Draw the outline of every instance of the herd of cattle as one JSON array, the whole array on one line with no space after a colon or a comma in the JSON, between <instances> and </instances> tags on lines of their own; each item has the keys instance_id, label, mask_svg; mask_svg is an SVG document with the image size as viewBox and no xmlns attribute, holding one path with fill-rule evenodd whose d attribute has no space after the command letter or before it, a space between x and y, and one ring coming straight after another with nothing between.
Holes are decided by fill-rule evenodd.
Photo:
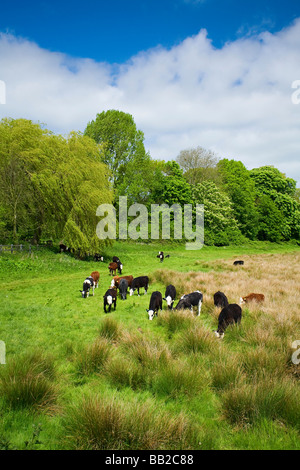
<instances>
[{"instance_id":1,"label":"herd of cattle","mask_svg":"<svg viewBox=\"0 0 300 470\"><path fill-rule=\"evenodd\" d=\"M112 304L116 310L118 290L121 299L126 300L129 288L129 295L133 296L135 289L140 296L140 289L144 289L144 294L147 294L149 283L149 276L144 276L134 277L131 275L122 275L123 265L118 257L113 257L112 262L108 265L109 274L113 276L110 286L103 297L104 301L104 312L107 313L111 312ZM241 304L248 303L253 301L262 303L265 299L263 294L252 293L244 297L240 297L240 305L236 304L235 303L229 304L227 297L223 292L218 291L213 295L215 307L222 308L218 318L218 327L215 333L217 337L222 338L227 327L231 324L237 324L241 322L242 314ZM158 311L162 309L163 300L167 302L167 307L172 310L176 299L177 293L174 285L168 285L165 290L164 298L161 292L157 291L152 292L150 299L149 306L146 310L148 314L149 320L153 320L154 317L158 315ZM199 290L182 295L174 309L176 310L189 309L192 311L196 308L198 317L200 315L203 298L203 294ZM80 291L83 298L88 297L91 290L94 296L94 289L98 287L100 275L98 271L94 271L83 281L83 289ZM162 261L170 255L165 256L163 252L159 252L158 258ZM244 261L239 260L232 263L235 265L243 265ZM117 270L120 275L115 275Z\"/></svg>"}]
</instances>

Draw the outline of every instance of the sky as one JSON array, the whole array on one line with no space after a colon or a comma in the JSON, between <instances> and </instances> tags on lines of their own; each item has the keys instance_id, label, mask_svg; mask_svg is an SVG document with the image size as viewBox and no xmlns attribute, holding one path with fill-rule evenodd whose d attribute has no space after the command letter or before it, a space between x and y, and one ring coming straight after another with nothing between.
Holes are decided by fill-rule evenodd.
<instances>
[{"instance_id":1,"label":"sky","mask_svg":"<svg viewBox=\"0 0 300 470\"><path fill-rule=\"evenodd\" d=\"M72 131L84 131L86 125L100 113L109 109L117 109L131 114L139 130L144 132L146 149L154 159L174 160L181 151L200 146L213 151L221 158L241 160L248 169L270 164L300 183L300 0L242 0L148 0L52 1L5 2L0 8L0 117L25 118L41 123L51 131L65 135Z\"/></svg>"}]
</instances>

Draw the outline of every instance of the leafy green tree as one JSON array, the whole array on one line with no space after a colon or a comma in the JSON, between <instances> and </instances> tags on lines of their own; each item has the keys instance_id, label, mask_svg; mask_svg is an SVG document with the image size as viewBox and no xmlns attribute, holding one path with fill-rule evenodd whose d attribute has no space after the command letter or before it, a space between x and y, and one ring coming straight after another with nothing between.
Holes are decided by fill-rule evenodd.
<instances>
[{"instance_id":1,"label":"leafy green tree","mask_svg":"<svg viewBox=\"0 0 300 470\"><path fill-rule=\"evenodd\" d=\"M44 136L47 135L47 131L42 130L40 126L24 119L13 120L5 118L0 122L0 190L1 204L5 211L5 216L1 221L6 223L7 232L11 234L11 238L15 243L21 237L26 235L26 232L29 225L33 228L37 226L36 218L37 214L34 197L32 197L31 170L26 163L29 159L36 165L36 161L41 153L41 141Z\"/></svg>"},{"instance_id":2,"label":"leafy green tree","mask_svg":"<svg viewBox=\"0 0 300 470\"><path fill-rule=\"evenodd\" d=\"M80 253L101 249L104 242L98 239L96 233L97 220L96 213L97 208L101 203L112 203L112 191L108 180L109 170L102 160L101 147L88 137L78 133L71 133L67 139L44 130L38 125L24 119L18 120L7 119L0 122L0 172L3 177L0 187L1 206L5 208L8 215L5 220L7 230L11 232L14 238L33 238L37 243L42 238L63 238L66 244ZM17 210L13 209L16 203Z\"/></svg>"},{"instance_id":3,"label":"leafy green tree","mask_svg":"<svg viewBox=\"0 0 300 470\"><path fill-rule=\"evenodd\" d=\"M145 205L149 208L152 203L156 203L153 196L158 193L163 183L163 174L164 162L160 161L152 160L148 154L144 156L140 156L140 154L136 154L126 166L126 170L122 179L119 183L117 189L117 196L127 196L129 205L136 203L140 203ZM118 206L118 201L116 197L116 206Z\"/></svg>"},{"instance_id":4,"label":"leafy green tree","mask_svg":"<svg viewBox=\"0 0 300 470\"><path fill-rule=\"evenodd\" d=\"M262 195L258 198L257 203L259 218L258 222L259 224L259 228L257 238L260 240L267 240L273 242L278 242L283 239L284 222L280 211L277 207L273 200L267 195Z\"/></svg>"},{"instance_id":5,"label":"leafy green tree","mask_svg":"<svg viewBox=\"0 0 300 470\"><path fill-rule=\"evenodd\" d=\"M244 238L239 229L238 224L234 216L233 206L228 196L218 188L214 182L210 181L203 181L205 182L199 183L192 188L194 204L204 204L204 242L208 245L220 245L218 246L240 243L244 241Z\"/></svg>"},{"instance_id":6,"label":"leafy green tree","mask_svg":"<svg viewBox=\"0 0 300 470\"><path fill-rule=\"evenodd\" d=\"M219 162L217 166L222 177L224 189L229 196L233 204L234 213L235 217L238 222L241 232L248 238L252 240L256 238L258 231L258 213L255 202L256 200L256 191L254 181L250 178L250 173L243 164L242 162L233 160L224 159Z\"/></svg>"},{"instance_id":7,"label":"leafy green tree","mask_svg":"<svg viewBox=\"0 0 300 470\"><path fill-rule=\"evenodd\" d=\"M111 171L111 176L114 187L118 192L118 185L122 183L125 176L128 163L134 160L137 153L139 159L147 159L146 152L144 146L144 135L142 131L138 130L133 118L130 114L115 110L108 110L96 115L96 119L88 123L84 133L85 135L90 137L100 144L104 145L105 152L102 160L107 164Z\"/></svg>"},{"instance_id":8,"label":"leafy green tree","mask_svg":"<svg viewBox=\"0 0 300 470\"><path fill-rule=\"evenodd\" d=\"M189 183L184 178L182 170L177 162L172 160L165 163L163 169L163 176L160 182L160 186L158 187L153 195L155 202L160 204L164 203L170 206L174 204L179 204L182 206L185 204L190 204L192 197L191 187Z\"/></svg>"},{"instance_id":9,"label":"leafy green tree","mask_svg":"<svg viewBox=\"0 0 300 470\"><path fill-rule=\"evenodd\" d=\"M271 166L264 166L250 171L250 175L255 184L256 190L259 197L266 195L274 202L275 206L281 215L281 221L280 225L283 237L286 241L292 238L299 239L300 237L300 207L296 185L296 181L282 173L277 169Z\"/></svg>"},{"instance_id":10,"label":"leafy green tree","mask_svg":"<svg viewBox=\"0 0 300 470\"><path fill-rule=\"evenodd\" d=\"M277 169L272 166L262 166L262 167L250 170L250 176L254 181L258 192L262 194L267 194L271 196L271 197L275 197L277 193L290 195L290 196L294 197L296 192L296 181L291 178L287 178L285 174L282 173Z\"/></svg>"}]
</instances>

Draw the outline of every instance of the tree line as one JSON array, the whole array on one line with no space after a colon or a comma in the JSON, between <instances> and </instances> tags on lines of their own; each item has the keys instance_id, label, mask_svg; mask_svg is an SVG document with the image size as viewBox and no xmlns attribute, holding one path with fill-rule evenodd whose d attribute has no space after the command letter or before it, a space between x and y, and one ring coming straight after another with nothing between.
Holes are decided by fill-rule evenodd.
<instances>
[{"instance_id":1,"label":"tree line","mask_svg":"<svg viewBox=\"0 0 300 470\"><path fill-rule=\"evenodd\" d=\"M99 240L96 234L97 217L96 212L98 206L105 203L114 204L117 211L119 196L127 196L128 204L141 203L150 209L152 204L194 204L203 204L205 212L204 225L204 243L210 245L224 245L242 243L247 240L266 240L275 242L300 239L300 196L295 181L272 166L263 166L249 171L241 161L220 158L212 152L201 147L182 150L172 161L153 159L145 149L143 132L137 129L134 119L130 114L115 110L110 110L97 114L95 119L88 123L84 132L72 132L66 137L56 135L42 126L29 120L4 118L0 123L0 242L18 242L24 240L38 242L43 239L61 240L78 253L102 251L109 240Z\"/></svg>"}]
</instances>

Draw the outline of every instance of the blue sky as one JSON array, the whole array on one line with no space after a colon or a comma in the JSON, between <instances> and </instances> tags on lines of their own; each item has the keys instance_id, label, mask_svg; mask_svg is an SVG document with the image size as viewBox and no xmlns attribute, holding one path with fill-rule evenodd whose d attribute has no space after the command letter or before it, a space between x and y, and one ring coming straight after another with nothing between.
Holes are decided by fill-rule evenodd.
<instances>
[{"instance_id":1,"label":"blue sky","mask_svg":"<svg viewBox=\"0 0 300 470\"><path fill-rule=\"evenodd\" d=\"M201 28L207 29L209 37L215 47L220 48L227 42L249 34L258 33L266 29L271 32L278 31L293 21L300 13L300 0L240 0L135 0L65 1L61 0L43 1L30 1L2 2L0 15L0 29L36 42L40 47L53 51L58 51L77 57L88 57L100 61L123 63L139 52L159 45L169 48L181 42L187 37L197 34Z\"/></svg>"},{"instance_id":2,"label":"blue sky","mask_svg":"<svg viewBox=\"0 0 300 470\"><path fill-rule=\"evenodd\" d=\"M175 0L123 1L119 0L95 1L54 1L2 2L0 13L0 117L25 118L42 123L53 132L65 135L72 131L83 131L96 114L109 109L118 109L132 115L139 130L144 132L146 149L154 159L174 160L182 150L201 146L216 153L219 157L240 160L250 169L264 165L273 165L300 183L300 0Z\"/></svg>"}]
</instances>

